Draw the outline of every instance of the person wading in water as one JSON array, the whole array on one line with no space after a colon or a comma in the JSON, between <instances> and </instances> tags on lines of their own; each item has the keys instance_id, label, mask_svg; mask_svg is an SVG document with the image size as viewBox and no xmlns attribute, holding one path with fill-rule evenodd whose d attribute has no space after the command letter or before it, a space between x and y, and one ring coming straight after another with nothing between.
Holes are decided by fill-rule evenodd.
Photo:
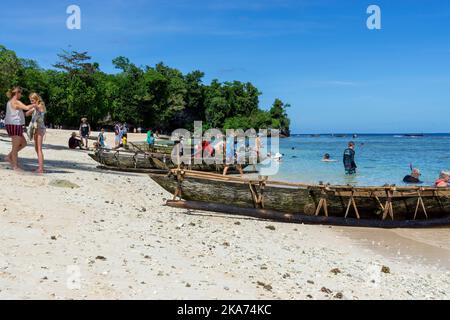
<instances>
[{"instance_id":1,"label":"person wading in water","mask_svg":"<svg viewBox=\"0 0 450 320\"><path fill-rule=\"evenodd\" d=\"M356 173L356 169L357 167L355 161L355 152L354 147L355 149L355 143L351 141L351 142L348 143L348 147L344 152L343 160L345 171L346 174L351 175Z\"/></svg>"}]
</instances>

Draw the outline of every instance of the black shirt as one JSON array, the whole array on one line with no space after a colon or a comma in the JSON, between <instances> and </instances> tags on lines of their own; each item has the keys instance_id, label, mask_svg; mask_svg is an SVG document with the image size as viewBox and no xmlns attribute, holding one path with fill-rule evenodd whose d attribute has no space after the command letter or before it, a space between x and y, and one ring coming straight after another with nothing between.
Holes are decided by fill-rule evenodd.
<instances>
[{"instance_id":1,"label":"black shirt","mask_svg":"<svg viewBox=\"0 0 450 320\"><path fill-rule=\"evenodd\" d=\"M71 137L68 144L70 149L74 149L78 147L80 147L80 140L76 138L72 137Z\"/></svg>"},{"instance_id":2,"label":"black shirt","mask_svg":"<svg viewBox=\"0 0 450 320\"><path fill-rule=\"evenodd\" d=\"M81 124L80 128L81 134L83 137L87 137L89 135L90 127L88 123L84 123L82 124Z\"/></svg>"},{"instance_id":3,"label":"black shirt","mask_svg":"<svg viewBox=\"0 0 450 320\"><path fill-rule=\"evenodd\" d=\"M421 181L417 178L414 177L410 175L408 175L404 177L403 182L408 183L421 183Z\"/></svg>"},{"instance_id":4,"label":"black shirt","mask_svg":"<svg viewBox=\"0 0 450 320\"><path fill-rule=\"evenodd\" d=\"M353 149L349 148L344 151L343 161L345 169L356 169L357 167L355 161L355 152Z\"/></svg>"}]
</instances>

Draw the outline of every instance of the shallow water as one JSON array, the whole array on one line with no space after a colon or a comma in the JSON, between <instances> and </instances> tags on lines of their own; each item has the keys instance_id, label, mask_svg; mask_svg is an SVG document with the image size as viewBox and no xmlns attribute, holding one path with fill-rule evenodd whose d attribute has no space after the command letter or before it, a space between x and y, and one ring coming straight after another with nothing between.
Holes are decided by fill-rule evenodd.
<instances>
[{"instance_id":1,"label":"shallow water","mask_svg":"<svg viewBox=\"0 0 450 320\"><path fill-rule=\"evenodd\" d=\"M346 137L334 137L329 135L317 137L313 137L308 135L296 136L280 140L280 152L285 156L280 164L278 174L272 178L285 180L312 183L321 182L334 184L375 185L373 186L388 184L404 185L402 180L405 175L410 173L410 164L421 169L424 185L432 185L437 178L441 170L450 169L450 134L443 135L426 135L422 137L407 137L399 135L361 135L354 139L350 135ZM345 175L342 160L343 153L349 140L355 140L356 146L356 162L358 166L357 174L352 176ZM325 153L329 153L336 162L330 163L320 161Z\"/></svg>"}]
</instances>

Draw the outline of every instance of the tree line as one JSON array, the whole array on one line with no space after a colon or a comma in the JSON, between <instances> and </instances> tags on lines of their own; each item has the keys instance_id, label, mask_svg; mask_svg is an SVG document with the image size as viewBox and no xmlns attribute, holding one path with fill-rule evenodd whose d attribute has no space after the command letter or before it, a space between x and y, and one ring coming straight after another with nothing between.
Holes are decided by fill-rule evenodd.
<instances>
[{"instance_id":1,"label":"tree line","mask_svg":"<svg viewBox=\"0 0 450 320\"><path fill-rule=\"evenodd\" d=\"M3 94L13 86L21 86L27 92L38 92L47 104L47 123L73 129L78 126L81 117L87 117L92 126L97 128L111 121L127 122L137 127L156 128L163 132L169 132L178 128L192 129L195 120L202 120L206 129L211 128L233 129L242 128L266 129L270 128L279 129L283 135L289 135L290 121L286 111L289 106L277 98L267 112L259 108L259 97L261 93L251 82L243 83L239 81L225 82L214 80L208 85L203 83L204 72L194 71L186 74L161 62L153 66L137 66L125 57L117 57L111 62L118 71L115 75L102 72L98 63L93 62L87 52L65 51L58 54L58 60L51 69L42 69L35 60L18 58L14 51L0 45L0 89ZM5 94L0 97L1 108L3 109L7 101Z\"/></svg>"}]
</instances>

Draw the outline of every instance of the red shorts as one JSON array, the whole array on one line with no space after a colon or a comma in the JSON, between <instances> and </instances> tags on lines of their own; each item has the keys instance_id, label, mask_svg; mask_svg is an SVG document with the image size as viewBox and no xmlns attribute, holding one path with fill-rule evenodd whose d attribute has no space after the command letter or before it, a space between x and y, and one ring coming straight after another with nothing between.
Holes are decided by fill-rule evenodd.
<instances>
[{"instance_id":1,"label":"red shorts","mask_svg":"<svg viewBox=\"0 0 450 320\"><path fill-rule=\"evenodd\" d=\"M21 125L6 125L6 129L9 137L18 136L20 137L23 136L23 126Z\"/></svg>"}]
</instances>

